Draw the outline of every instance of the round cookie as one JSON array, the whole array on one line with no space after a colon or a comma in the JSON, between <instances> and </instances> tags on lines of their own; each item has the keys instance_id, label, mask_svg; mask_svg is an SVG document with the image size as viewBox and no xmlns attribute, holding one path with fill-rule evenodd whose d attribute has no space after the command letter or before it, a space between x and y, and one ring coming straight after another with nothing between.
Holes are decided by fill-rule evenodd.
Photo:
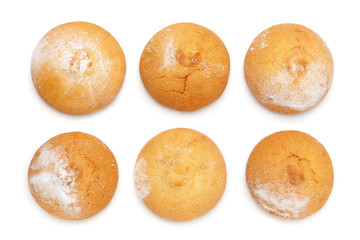
<instances>
[{"instance_id":1,"label":"round cookie","mask_svg":"<svg viewBox=\"0 0 360 240\"><path fill-rule=\"evenodd\" d=\"M227 85L230 68L230 62L229 55L225 46L221 40L215 33L208 29L199 25L191 23L178 23L167 27L156 33L148 43L143 51L140 61L140 72L141 78L146 89L153 98L161 104L171 108L183 111L193 111L206 106L215 101L222 93Z\"/></svg>"},{"instance_id":2,"label":"round cookie","mask_svg":"<svg viewBox=\"0 0 360 240\"><path fill-rule=\"evenodd\" d=\"M33 53L31 68L31 72L34 85L40 96L50 105L56 109L65 113L74 114L85 114L90 113L102 108L110 103L117 95L123 83L126 68L125 57L119 44L111 34L97 25L85 22L72 22L58 26L51 30L40 40Z\"/></svg>"},{"instance_id":3,"label":"round cookie","mask_svg":"<svg viewBox=\"0 0 360 240\"><path fill-rule=\"evenodd\" d=\"M222 196L225 189L226 181L226 166L222 155L220 151L212 140L203 134L194 130L180 128L165 131L159 134L146 143L139 155L134 169L135 175L134 180L138 196L146 205L150 210L159 216L174 221L188 221L203 215L209 211L215 206Z\"/></svg>"},{"instance_id":4,"label":"round cookie","mask_svg":"<svg viewBox=\"0 0 360 240\"><path fill-rule=\"evenodd\" d=\"M252 196L258 204L268 212L277 216L289 219L301 219L309 216L321 209L327 201L332 189L334 179L332 163L330 158L325 148L316 139L305 133L297 131L281 131L266 137L257 144L253 150L248 160L246 171L246 181Z\"/></svg>"},{"instance_id":5,"label":"round cookie","mask_svg":"<svg viewBox=\"0 0 360 240\"><path fill-rule=\"evenodd\" d=\"M244 67L246 81L252 93L258 101L266 107L276 112L292 114L303 112L309 110L315 106L324 98L328 91L332 82L334 66L332 56L324 41L313 31L303 26L296 24L281 24L270 27L257 36L251 45L246 55Z\"/></svg>"},{"instance_id":6,"label":"round cookie","mask_svg":"<svg viewBox=\"0 0 360 240\"><path fill-rule=\"evenodd\" d=\"M39 205L46 211L51 214L60 218L71 220L78 220L88 218L94 215L106 207L112 198L116 189L118 178L118 167L114 156L107 146L97 138L91 135L80 132L71 132L58 135L50 139L37 150L30 164L28 172L28 182L31 193Z\"/></svg>"}]
</instances>

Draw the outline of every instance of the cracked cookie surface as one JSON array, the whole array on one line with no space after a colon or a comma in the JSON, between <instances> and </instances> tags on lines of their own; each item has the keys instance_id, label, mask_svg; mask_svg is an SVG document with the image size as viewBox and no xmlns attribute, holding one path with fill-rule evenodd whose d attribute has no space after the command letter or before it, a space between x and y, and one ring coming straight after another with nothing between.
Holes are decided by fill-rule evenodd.
<instances>
[{"instance_id":1,"label":"cracked cookie surface","mask_svg":"<svg viewBox=\"0 0 360 240\"><path fill-rule=\"evenodd\" d=\"M246 55L244 66L245 77L248 85L252 93L258 101L266 107L277 112L293 114L306 111L314 107L324 98L328 91L332 82L334 65L331 53L323 40L313 31L303 26L296 24L278 24L267 29L257 36L252 43Z\"/></svg>"},{"instance_id":2,"label":"cracked cookie surface","mask_svg":"<svg viewBox=\"0 0 360 240\"><path fill-rule=\"evenodd\" d=\"M268 212L277 216L290 219L300 219L311 215L321 209L326 202L331 192L334 180L332 162L325 148L315 139L309 135L298 131L283 131L272 134L266 137L257 144L253 150L248 160L246 172L246 180L251 194L258 204Z\"/></svg>"},{"instance_id":3,"label":"cracked cookie surface","mask_svg":"<svg viewBox=\"0 0 360 240\"><path fill-rule=\"evenodd\" d=\"M226 181L226 169L224 160L220 151L212 140L203 134L194 130L179 128L165 131L159 134L152 139L144 146L139 155L134 169L135 175L134 179L138 197L143 201L150 210L161 217L174 221L187 221L198 217L208 212L215 206L222 196L225 189Z\"/></svg>"},{"instance_id":4,"label":"cracked cookie surface","mask_svg":"<svg viewBox=\"0 0 360 240\"><path fill-rule=\"evenodd\" d=\"M103 209L111 200L117 186L118 174L117 164L114 156L107 146L97 138L88 134L77 132L71 132L58 135L52 138L45 143L37 150L30 164L28 172L28 181L31 192L36 201L44 210L53 215L64 219L75 220L85 219L92 216Z\"/></svg>"},{"instance_id":5,"label":"cracked cookie surface","mask_svg":"<svg viewBox=\"0 0 360 240\"><path fill-rule=\"evenodd\" d=\"M155 34L145 47L140 60L140 74L145 87L151 96L160 103L168 107L183 111L191 111L199 109L208 105L216 100L222 93L226 87L229 75L230 65L229 55L225 46L221 40L215 33L204 27L191 23L178 23L167 27Z\"/></svg>"}]
</instances>

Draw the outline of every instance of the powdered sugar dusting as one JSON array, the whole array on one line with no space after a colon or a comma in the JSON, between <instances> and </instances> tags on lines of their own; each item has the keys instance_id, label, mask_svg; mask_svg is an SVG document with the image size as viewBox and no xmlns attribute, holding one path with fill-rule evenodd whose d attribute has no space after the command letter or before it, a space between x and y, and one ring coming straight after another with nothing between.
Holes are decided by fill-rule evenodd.
<instances>
[{"instance_id":1,"label":"powdered sugar dusting","mask_svg":"<svg viewBox=\"0 0 360 240\"><path fill-rule=\"evenodd\" d=\"M34 160L30 166L31 170L38 171L29 180L30 188L33 194L40 196L40 201L49 204L56 202L60 207L63 212L65 212L71 216L75 216L81 212L81 209L78 203L76 185L76 173L74 169L70 167L69 160L61 147L54 147L48 144L41 147L39 157Z\"/></svg>"},{"instance_id":2,"label":"powdered sugar dusting","mask_svg":"<svg viewBox=\"0 0 360 240\"><path fill-rule=\"evenodd\" d=\"M328 75L326 69L326 65L318 62L312 62L312 63L304 67L304 65L294 63L287 67L285 65L278 75L265 81L262 90L262 101L267 103L290 108L294 110L303 111L316 105L326 93L328 89L327 81ZM300 72L304 72L304 75L300 76L294 75L295 71Z\"/></svg>"},{"instance_id":3,"label":"powdered sugar dusting","mask_svg":"<svg viewBox=\"0 0 360 240\"><path fill-rule=\"evenodd\" d=\"M73 41L69 41L69 43L71 47L71 49L64 49L63 53L59 59L61 64L61 68L66 71L70 73L77 73L80 75L84 74L90 67L92 63L92 62L87 52L83 50L83 46L82 45L78 43ZM79 78L77 79L74 78L71 80L75 81L80 82L85 79L83 78Z\"/></svg>"},{"instance_id":4,"label":"powdered sugar dusting","mask_svg":"<svg viewBox=\"0 0 360 240\"><path fill-rule=\"evenodd\" d=\"M266 43L266 38L269 32L267 31L269 30L266 30L260 35L259 40L259 50L260 50L268 46L267 41Z\"/></svg>"},{"instance_id":5,"label":"powdered sugar dusting","mask_svg":"<svg viewBox=\"0 0 360 240\"><path fill-rule=\"evenodd\" d=\"M41 39L33 53L32 62L32 70L35 75L42 69L47 68L48 71L52 71L58 75L67 76L68 83L75 83L85 86L96 85L97 92L93 94L101 94L101 91L106 91L106 85L101 82L102 80L106 80L112 68L110 60L104 56L103 52L99 46L102 44L103 39L91 38L84 33L64 31L54 29L42 39ZM65 87L70 87L70 84L69 84Z\"/></svg>"},{"instance_id":6,"label":"powdered sugar dusting","mask_svg":"<svg viewBox=\"0 0 360 240\"><path fill-rule=\"evenodd\" d=\"M177 62L176 57L176 49L174 46L174 40L170 37L169 39L165 40L166 44L164 51L164 55L163 60L161 67L161 69L166 69L167 67L172 66Z\"/></svg>"},{"instance_id":7,"label":"powdered sugar dusting","mask_svg":"<svg viewBox=\"0 0 360 240\"><path fill-rule=\"evenodd\" d=\"M79 83L92 81L96 81L99 76L106 76L109 72L111 70L110 61L103 57L102 51L98 48L101 41L95 38L91 41L83 39L75 33L70 36L63 37L60 33L56 34L52 34L58 36L51 40L47 35L39 42L33 53L32 63L35 70L41 68L44 64L48 64L48 66L56 70L59 66L70 75L70 79ZM91 68L96 68L93 74L88 75L84 74ZM95 67L94 64L96 63L91 60L95 58L97 60Z\"/></svg>"},{"instance_id":8,"label":"powdered sugar dusting","mask_svg":"<svg viewBox=\"0 0 360 240\"><path fill-rule=\"evenodd\" d=\"M275 182L271 183L261 184L256 185L253 191L254 195L258 198L262 207L268 211L273 212L283 217L298 218L301 213L305 210L309 203L310 199L309 197L301 197L295 192L290 189L285 189L284 187L280 187L284 184L280 182Z\"/></svg>"},{"instance_id":9,"label":"powdered sugar dusting","mask_svg":"<svg viewBox=\"0 0 360 240\"><path fill-rule=\"evenodd\" d=\"M140 157L135 166L134 173L135 175L134 180L138 197L142 200L146 199L146 198L149 194L151 190L151 186L147 183L148 176L147 178L146 172L146 168L147 164L145 159Z\"/></svg>"}]
</instances>

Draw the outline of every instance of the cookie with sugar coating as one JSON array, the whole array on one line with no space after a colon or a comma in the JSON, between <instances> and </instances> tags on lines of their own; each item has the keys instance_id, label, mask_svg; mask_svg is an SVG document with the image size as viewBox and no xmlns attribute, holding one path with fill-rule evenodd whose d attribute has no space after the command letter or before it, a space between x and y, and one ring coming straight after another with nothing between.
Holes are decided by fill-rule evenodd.
<instances>
[{"instance_id":1,"label":"cookie with sugar coating","mask_svg":"<svg viewBox=\"0 0 360 240\"><path fill-rule=\"evenodd\" d=\"M309 110L315 106L324 98L328 91L332 82L334 67L332 56L330 51L323 40L313 31L303 26L296 24L278 24L267 29L257 36L250 46L245 58L244 69L246 81L252 93L258 101L266 107L276 112L292 114L303 112Z\"/></svg>"},{"instance_id":2,"label":"cookie with sugar coating","mask_svg":"<svg viewBox=\"0 0 360 240\"><path fill-rule=\"evenodd\" d=\"M178 128L165 131L159 134L146 143L139 155L134 169L135 175L134 179L138 197L143 201L150 210L159 216L174 221L188 221L203 215L212 209L218 202L221 198L225 189L226 181L226 166L221 152L212 140L203 134L192 129Z\"/></svg>"},{"instance_id":3,"label":"cookie with sugar coating","mask_svg":"<svg viewBox=\"0 0 360 240\"><path fill-rule=\"evenodd\" d=\"M230 61L228 52L224 44L218 36L210 30L202 26L192 23L179 23L166 27L154 35L144 48L140 61L140 72L141 78L146 89L151 96L162 105L175 109L183 111L193 111L209 105L221 96L227 84L230 70Z\"/></svg>"},{"instance_id":4,"label":"cookie with sugar coating","mask_svg":"<svg viewBox=\"0 0 360 240\"><path fill-rule=\"evenodd\" d=\"M333 169L331 160L326 150L321 143L309 135L305 133L297 131L282 131L270 135L261 140L254 148L248 160L246 171L246 181L251 194L257 203L268 212L277 216L289 219L299 219L307 217L320 210L326 202L331 192L334 179Z\"/></svg>"},{"instance_id":5,"label":"cookie with sugar coating","mask_svg":"<svg viewBox=\"0 0 360 240\"><path fill-rule=\"evenodd\" d=\"M118 167L114 156L108 147L99 139L91 135L80 132L71 132L58 135L50 139L39 148L35 154L30 164L28 172L28 182L31 193L38 204L46 211L51 214L60 218L71 220L78 220L88 218L94 215L106 207L112 198L116 189L118 178Z\"/></svg>"},{"instance_id":6,"label":"cookie with sugar coating","mask_svg":"<svg viewBox=\"0 0 360 240\"><path fill-rule=\"evenodd\" d=\"M94 24L85 22L71 22L56 27L51 30L40 40L33 53L31 67L32 80L39 95L50 105L56 109L65 113L74 114L85 114L93 112L102 108L109 104L117 95L123 83L126 68L125 57L119 44L111 34L102 28Z\"/></svg>"}]
</instances>

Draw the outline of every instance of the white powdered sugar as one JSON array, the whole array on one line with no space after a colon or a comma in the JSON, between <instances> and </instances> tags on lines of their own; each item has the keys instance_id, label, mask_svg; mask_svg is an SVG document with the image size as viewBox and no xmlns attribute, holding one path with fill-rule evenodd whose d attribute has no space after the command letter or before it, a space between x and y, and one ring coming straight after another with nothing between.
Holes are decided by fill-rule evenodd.
<instances>
[{"instance_id":1,"label":"white powdered sugar","mask_svg":"<svg viewBox=\"0 0 360 240\"><path fill-rule=\"evenodd\" d=\"M41 198L39 200L47 204L57 203L63 212L65 212L70 215L75 216L81 211L81 209L78 204L76 185L76 171L70 167L69 159L65 153L65 150L60 147L54 147L48 144L41 147L39 157L34 160L30 166L30 169L36 172L29 180L30 190L35 194Z\"/></svg>"},{"instance_id":2,"label":"white powdered sugar","mask_svg":"<svg viewBox=\"0 0 360 240\"><path fill-rule=\"evenodd\" d=\"M162 64L160 68L161 70L166 68L169 67L173 66L177 61L176 56L176 49L174 46L174 41L172 38L168 38L170 39L165 40L166 44L164 51L164 55Z\"/></svg>"},{"instance_id":3,"label":"white powdered sugar","mask_svg":"<svg viewBox=\"0 0 360 240\"><path fill-rule=\"evenodd\" d=\"M265 43L267 42L263 41L262 40L260 47L260 49L262 49L266 47L267 46L269 45Z\"/></svg>"},{"instance_id":4,"label":"white powdered sugar","mask_svg":"<svg viewBox=\"0 0 360 240\"><path fill-rule=\"evenodd\" d=\"M147 183L148 176L147 178L146 172L146 168L147 164L145 159L140 157L135 166L134 172L135 176L134 175L134 180L136 188L137 196L142 200L146 199L146 198L149 194L151 190L151 186Z\"/></svg>"},{"instance_id":5,"label":"white powdered sugar","mask_svg":"<svg viewBox=\"0 0 360 240\"><path fill-rule=\"evenodd\" d=\"M60 32L51 32L51 39L48 34L39 42L33 53L32 62L32 69L35 73L44 67L46 67L60 75L66 73L68 80L86 86L90 84L98 84L101 88L102 84L98 82L106 78L111 70L111 64L109 59L105 58L100 46L103 43L101 39L85 37L76 32L72 33L67 32L66 35ZM92 72L88 74L89 70Z\"/></svg>"},{"instance_id":6,"label":"white powdered sugar","mask_svg":"<svg viewBox=\"0 0 360 240\"><path fill-rule=\"evenodd\" d=\"M261 45L257 48L260 50L268 46L268 44L266 42L266 38L269 32L267 31L269 30L265 30L259 37L259 45Z\"/></svg>"},{"instance_id":7,"label":"white powdered sugar","mask_svg":"<svg viewBox=\"0 0 360 240\"><path fill-rule=\"evenodd\" d=\"M274 183L259 184L255 185L253 191L254 195L258 198L262 207L267 210L271 212L275 212L277 214L281 216L286 217L298 218L302 211L304 211L308 205L310 201L310 197L301 197L295 192L290 189L286 189L280 186L284 183L278 182L272 182Z\"/></svg>"},{"instance_id":8,"label":"white powdered sugar","mask_svg":"<svg viewBox=\"0 0 360 240\"><path fill-rule=\"evenodd\" d=\"M70 73L77 73L80 75L84 74L89 68L92 63L92 62L88 54L84 51L78 51L77 53L72 50L76 49L80 49L84 48L80 45L79 46L78 44L79 48L66 49L63 53L59 59L61 65L60 65L63 70L65 70ZM73 81L81 82L84 78L80 78L76 79L74 77Z\"/></svg>"},{"instance_id":9,"label":"white powdered sugar","mask_svg":"<svg viewBox=\"0 0 360 240\"><path fill-rule=\"evenodd\" d=\"M288 67L284 66L283 70L281 70L277 76L271 78L264 82L261 93L262 95L262 101L267 103L290 108L294 110L303 111L316 105L328 90L326 65L318 62L314 62L304 67L303 65L294 63ZM301 77L294 74L291 74L297 71L305 73Z\"/></svg>"}]
</instances>

